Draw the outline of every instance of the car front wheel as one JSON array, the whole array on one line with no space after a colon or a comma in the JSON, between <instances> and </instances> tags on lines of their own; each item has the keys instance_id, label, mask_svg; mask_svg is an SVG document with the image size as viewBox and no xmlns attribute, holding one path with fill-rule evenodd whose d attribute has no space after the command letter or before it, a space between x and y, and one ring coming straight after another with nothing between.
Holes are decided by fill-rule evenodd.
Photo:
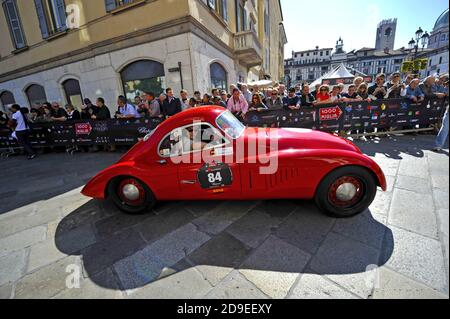
<instances>
[{"instance_id":1,"label":"car front wheel","mask_svg":"<svg viewBox=\"0 0 450 319\"><path fill-rule=\"evenodd\" d=\"M147 185L141 181L133 177L120 177L115 179L109 184L108 193L114 203L119 209L128 214L139 214L144 213L153 207L156 201L153 194Z\"/></svg>"},{"instance_id":2,"label":"car front wheel","mask_svg":"<svg viewBox=\"0 0 450 319\"><path fill-rule=\"evenodd\" d=\"M330 173L321 183L317 191L315 200L318 207L326 213L338 218L351 217L363 212L370 206L375 198L377 190L377 184L372 174L365 168L353 166L348 166L336 170Z\"/></svg>"}]
</instances>

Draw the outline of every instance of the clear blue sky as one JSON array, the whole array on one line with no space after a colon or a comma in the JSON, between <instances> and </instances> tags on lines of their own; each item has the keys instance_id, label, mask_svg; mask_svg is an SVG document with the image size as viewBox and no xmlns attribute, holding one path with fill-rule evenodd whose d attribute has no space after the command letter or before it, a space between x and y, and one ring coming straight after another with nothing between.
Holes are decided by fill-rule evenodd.
<instances>
[{"instance_id":1,"label":"clear blue sky","mask_svg":"<svg viewBox=\"0 0 450 319\"><path fill-rule=\"evenodd\" d=\"M346 51L368 47L375 47L376 27L381 20L391 18L398 18L397 32L395 48L408 47L408 43L420 26L425 31L430 32L439 16L448 6L448 0L337 0L322 0L318 1L310 0L281 0L284 17L284 23L288 39L288 43L286 47L286 57L291 57L292 50L297 51L312 49L317 45L322 48L327 47L334 47L338 38L342 36Z\"/></svg>"}]
</instances>

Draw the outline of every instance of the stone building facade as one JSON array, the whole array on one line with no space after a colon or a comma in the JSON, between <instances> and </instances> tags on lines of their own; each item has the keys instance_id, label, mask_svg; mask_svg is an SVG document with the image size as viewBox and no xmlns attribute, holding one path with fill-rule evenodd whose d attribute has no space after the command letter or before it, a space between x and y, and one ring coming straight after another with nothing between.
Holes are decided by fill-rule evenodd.
<instances>
[{"instance_id":1,"label":"stone building facade","mask_svg":"<svg viewBox=\"0 0 450 319\"><path fill-rule=\"evenodd\" d=\"M115 110L117 96L123 94L130 98L144 90L151 90L158 94L165 88L171 87L177 92L184 88L191 92L198 90L208 93L214 86L228 89L230 84L268 78L278 81L284 76L284 46L287 40L282 22L282 9L279 1L255 0L109 0L90 1L70 0L4 0L0 16L0 30L2 37L0 44L0 108L5 108L12 103L30 107L43 101L71 103L79 108L82 98L104 97L109 108Z\"/></svg>"}]
</instances>

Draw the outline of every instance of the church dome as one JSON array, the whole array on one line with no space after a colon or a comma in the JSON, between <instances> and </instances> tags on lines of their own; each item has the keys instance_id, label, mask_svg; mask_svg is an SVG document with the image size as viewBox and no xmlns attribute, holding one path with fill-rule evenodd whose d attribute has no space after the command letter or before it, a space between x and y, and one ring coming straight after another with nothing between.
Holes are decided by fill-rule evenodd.
<instances>
[{"instance_id":1,"label":"church dome","mask_svg":"<svg viewBox=\"0 0 450 319\"><path fill-rule=\"evenodd\" d=\"M447 9L441 14L437 20L435 25L433 31L437 31L439 29L444 28L448 28L449 26L449 9Z\"/></svg>"}]
</instances>

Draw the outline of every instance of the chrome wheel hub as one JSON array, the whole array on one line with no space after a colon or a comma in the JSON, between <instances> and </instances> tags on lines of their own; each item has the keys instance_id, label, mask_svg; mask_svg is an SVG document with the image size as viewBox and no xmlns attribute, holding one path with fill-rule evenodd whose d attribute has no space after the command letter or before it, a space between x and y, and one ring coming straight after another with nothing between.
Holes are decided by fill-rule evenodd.
<instances>
[{"instance_id":1,"label":"chrome wheel hub","mask_svg":"<svg viewBox=\"0 0 450 319\"><path fill-rule=\"evenodd\" d=\"M356 196L358 191L355 185L351 183L344 183L337 188L336 192L336 196L339 201L345 202L350 201Z\"/></svg>"},{"instance_id":2,"label":"chrome wheel hub","mask_svg":"<svg viewBox=\"0 0 450 319\"><path fill-rule=\"evenodd\" d=\"M127 200L132 201L136 201L139 199L140 195L140 193L139 188L132 184L127 184L123 187L122 191L123 195Z\"/></svg>"}]
</instances>

